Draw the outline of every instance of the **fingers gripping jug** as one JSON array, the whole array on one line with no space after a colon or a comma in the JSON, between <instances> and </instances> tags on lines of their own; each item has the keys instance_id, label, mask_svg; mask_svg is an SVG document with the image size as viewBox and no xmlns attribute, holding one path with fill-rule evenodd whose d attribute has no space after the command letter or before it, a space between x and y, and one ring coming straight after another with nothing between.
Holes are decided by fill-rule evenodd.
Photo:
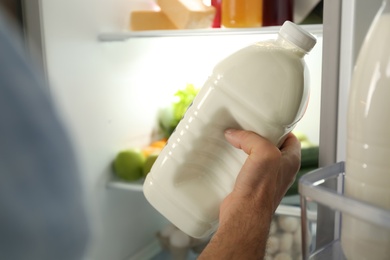
<instances>
[{"instance_id":1,"label":"fingers gripping jug","mask_svg":"<svg viewBox=\"0 0 390 260\"><path fill-rule=\"evenodd\" d=\"M218 63L189 108L156 161L146 179L143 188L144 194L150 204L175 225L192 237L201 238L208 236L214 232L218 225L219 206L225 197L232 191L235 180L247 156L243 151L235 148L225 140L224 129L233 128L254 131L279 146L303 115L307 105L309 92L308 85L308 72L303 57L314 47L316 40L313 36L291 22L285 22L279 31L277 39L259 42L239 50Z\"/></svg>"}]
</instances>

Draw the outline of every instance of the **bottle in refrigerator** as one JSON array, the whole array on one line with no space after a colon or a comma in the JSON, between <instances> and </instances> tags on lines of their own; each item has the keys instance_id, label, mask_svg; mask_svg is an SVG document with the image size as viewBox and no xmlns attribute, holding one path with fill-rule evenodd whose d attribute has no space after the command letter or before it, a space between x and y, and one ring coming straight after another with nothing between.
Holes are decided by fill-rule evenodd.
<instances>
[{"instance_id":1,"label":"bottle in refrigerator","mask_svg":"<svg viewBox=\"0 0 390 260\"><path fill-rule=\"evenodd\" d=\"M221 26L221 4L222 0L211 0L211 4L215 9L216 10L215 15L212 26L212 28L220 28Z\"/></svg>"},{"instance_id":2,"label":"bottle in refrigerator","mask_svg":"<svg viewBox=\"0 0 390 260\"><path fill-rule=\"evenodd\" d=\"M315 46L316 39L310 34L291 22L286 22L279 31L278 38L255 43L237 51L218 63L196 97L158 157L146 179L143 188L145 196L150 203L173 224L192 237L203 238L212 234L218 226L219 207L224 198L232 191L235 180L247 156L243 151L235 148L225 140L224 131L229 128L251 130L263 136L279 147L288 134L302 117L307 107L309 93L308 82L308 70L303 57Z\"/></svg>"},{"instance_id":3,"label":"bottle in refrigerator","mask_svg":"<svg viewBox=\"0 0 390 260\"><path fill-rule=\"evenodd\" d=\"M286 21L293 21L293 15L294 1L292 0L262 0L263 2L262 26L277 26L281 25Z\"/></svg>"},{"instance_id":4,"label":"bottle in refrigerator","mask_svg":"<svg viewBox=\"0 0 390 260\"><path fill-rule=\"evenodd\" d=\"M348 109L346 162L345 191L346 195L385 209L390 210L390 137L389 133L390 125L390 15L390 3L384 1L380 10L376 16L362 45L354 70L351 84ZM390 230L375 226L351 216L343 214L341 241L344 254L349 259L389 259L390 253Z\"/></svg>"},{"instance_id":5,"label":"bottle in refrigerator","mask_svg":"<svg viewBox=\"0 0 390 260\"><path fill-rule=\"evenodd\" d=\"M260 27L262 24L262 0L247 0L243 1L241 0L223 0L221 8L221 15L222 19L221 22L223 27L228 28L239 28Z\"/></svg>"}]
</instances>

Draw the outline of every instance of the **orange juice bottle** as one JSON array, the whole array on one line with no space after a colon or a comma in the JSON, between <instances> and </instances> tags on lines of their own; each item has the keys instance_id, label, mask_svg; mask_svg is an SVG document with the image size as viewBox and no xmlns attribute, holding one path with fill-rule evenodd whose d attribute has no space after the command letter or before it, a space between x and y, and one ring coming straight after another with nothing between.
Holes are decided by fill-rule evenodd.
<instances>
[{"instance_id":1,"label":"orange juice bottle","mask_svg":"<svg viewBox=\"0 0 390 260\"><path fill-rule=\"evenodd\" d=\"M222 12L222 26L228 28L239 28L254 27L258 27L262 26L262 0L223 0L222 3L221 14Z\"/></svg>"}]
</instances>

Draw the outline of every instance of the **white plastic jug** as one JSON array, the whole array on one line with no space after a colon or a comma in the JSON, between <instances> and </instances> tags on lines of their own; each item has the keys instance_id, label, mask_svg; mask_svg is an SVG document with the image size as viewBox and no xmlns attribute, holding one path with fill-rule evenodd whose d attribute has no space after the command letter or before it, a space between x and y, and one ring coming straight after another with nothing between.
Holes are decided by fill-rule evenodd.
<instances>
[{"instance_id":1,"label":"white plastic jug","mask_svg":"<svg viewBox=\"0 0 390 260\"><path fill-rule=\"evenodd\" d=\"M384 1L371 26L360 51L355 67L351 83L349 100L347 134L346 167L345 184L344 189L346 195L385 209L390 210L390 137L389 133L390 125L390 12L390 1ZM341 240L343 251L347 259L359 260L368 259L390 259L390 230L369 223L343 213Z\"/></svg>"},{"instance_id":2,"label":"white plastic jug","mask_svg":"<svg viewBox=\"0 0 390 260\"><path fill-rule=\"evenodd\" d=\"M225 140L224 131L228 128L251 130L263 136L279 146L301 118L306 110L309 92L308 83L308 71L303 58L315 45L316 39L310 34L291 22L285 22L279 32L277 39L255 43L232 54L216 65L211 75L203 86L157 159L146 179L143 187L144 195L150 203L173 224L192 237L201 238L207 237L215 231L218 225L219 206L225 197L232 191L235 180L247 156L243 151L235 148Z\"/></svg>"}]
</instances>

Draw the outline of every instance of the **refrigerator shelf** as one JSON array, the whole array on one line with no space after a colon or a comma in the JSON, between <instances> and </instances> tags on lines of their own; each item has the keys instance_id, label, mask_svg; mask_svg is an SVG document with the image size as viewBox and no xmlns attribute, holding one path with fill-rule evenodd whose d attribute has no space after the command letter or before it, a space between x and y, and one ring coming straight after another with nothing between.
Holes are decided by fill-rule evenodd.
<instances>
[{"instance_id":1,"label":"refrigerator shelf","mask_svg":"<svg viewBox=\"0 0 390 260\"><path fill-rule=\"evenodd\" d=\"M239 29L221 28L199 29L175 30L162 30L140 31L130 31L112 32L108 32L100 33L97 37L99 41L104 42L121 41L125 41L134 38L157 37L177 37L200 36L205 36L228 35L239 35L262 34L273 34L279 31L280 26L268 26L270 27L250 28ZM316 24L314 25L302 25L301 27L309 31L314 34L322 34L322 24Z\"/></svg>"},{"instance_id":2,"label":"refrigerator shelf","mask_svg":"<svg viewBox=\"0 0 390 260\"><path fill-rule=\"evenodd\" d=\"M143 183L145 179L143 178L139 180L132 182L126 182L116 177L112 176L110 180L107 182L106 187L110 189L122 190L127 191L131 191L142 192L143 190Z\"/></svg>"},{"instance_id":3,"label":"refrigerator shelf","mask_svg":"<svg viewBox=\"0 0 390 260\"><path fill-rule=\"evenodd\" d=\"M347 214L355 218L384 229L390 230L390 211L362 201L349 197L344 194L345 162L340 162L333 165L318 169L308 173L300 178L299 183L299 191L301 203L301 215L302 227L308 226L308 223L313 224L312 214L317 214L317 225L316 238L309 238L305 237L306 232L302 229L302 245L306 245L303 251L303 259L320 260L346 260L340 243L342 220L342 215ZM327 240L327 243L322 242Z\"/></svg>"},{"instance_id":4,"label":"refrigerator shelf","mask_svg":"<svg viewBox=\"0 0 390 260\"><path fill-rule=\"evenodd\" d=\"M266 29L262 28L240 29L202 29L180 30L162 30L140 31L131 31L107 33L103 33L98 35L98 41L124 41L132 38L153 37L168 37L197 36L220 35L234 35L249 34L270 33L274 33L278 31L278 27L269 27Z\"/></svg>"}]
</instances>

